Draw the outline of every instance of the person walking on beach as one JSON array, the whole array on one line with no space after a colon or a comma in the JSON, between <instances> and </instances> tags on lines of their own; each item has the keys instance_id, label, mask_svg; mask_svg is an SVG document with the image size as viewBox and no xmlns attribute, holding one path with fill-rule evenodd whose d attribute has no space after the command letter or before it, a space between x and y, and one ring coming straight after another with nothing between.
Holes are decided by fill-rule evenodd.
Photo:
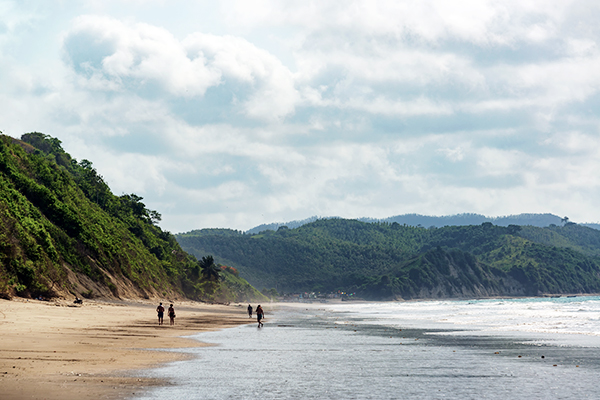
<instances>
[{"instance_id":1,"label":"person walking on beach","mask_svg":"<svg viewBox=\"0 0 600 400\"><path fill-rule=\"evenodd\" d=\"M175 317L175 311L173 305L174 304L170 304L170 306L168 310L168 314L170 319L170 325L174 325Z\"/></svg>"},{"instance_id":2,"label":"person walking on beach","mask_svg":"<svg viewBox=\"0 0 600 400\"><path fill-rule=\"evenodd\" d=\"M251 305L249 304L247 309L248 311L249 318L252 318L253 309Z\"/></svg>"},{"instance_id":3,"label":"person walking on beach","mask_svg":"<svg viewBox=\"0 0 600 400\"><path fill-rule=\"evenodd\" d=\"M263 323L261 322L264 317L264 312L261 306L262 305L258 305L256 309L256 313L257 317L258 325L259 328L263 326Z\"/></svg>"},{"instance_id":4,"label":"person walking on beach","mask_svg":"<svg viewBox=\"0 0 600 400\"><path fill-rule=\"evenodd\" d=\"M165 309L164 308L161 302L157 308L156 310L158 314L158 324L161 325L163 324L163 318Z\"/></svg>"}]
</instances>

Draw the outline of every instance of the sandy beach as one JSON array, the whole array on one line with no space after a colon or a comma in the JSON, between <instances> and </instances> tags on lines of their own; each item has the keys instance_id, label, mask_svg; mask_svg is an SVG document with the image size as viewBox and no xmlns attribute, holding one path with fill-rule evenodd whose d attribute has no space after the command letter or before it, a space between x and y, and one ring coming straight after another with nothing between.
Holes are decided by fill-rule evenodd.
<instances>
[{"instance_id":1,"label":"sandy beach","mask_svg":"<svg viewBox=\"0 0 600 400\"><path fill-rule=\"evenodd\" d=\"M0 380L2 387L1 398L6 400L21 399L123 399L152 386L165 384L162 380L140 379L131 375L132 370L147 368L186 356L180 353L162 352L149 349L199 347L204 344L180 337L198 332L219 329L252 322L248 318L244 305L210 305L192 302L174 302L177 316L175 325L170 327L167 315L163 326L158 326L155 309L158 303L149 301L107 302L85 300L83 305L75 306L71 301L61 300L50 302L16 298L11 301L0 300Z\"/></svg>"}]
</instances>

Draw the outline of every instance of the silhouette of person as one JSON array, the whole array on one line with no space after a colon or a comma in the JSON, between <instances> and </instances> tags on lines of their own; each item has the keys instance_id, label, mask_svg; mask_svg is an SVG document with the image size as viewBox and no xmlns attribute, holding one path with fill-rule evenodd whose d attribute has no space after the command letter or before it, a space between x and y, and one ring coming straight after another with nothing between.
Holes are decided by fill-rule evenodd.
<instances>
[{"instance_id":1,"label":"silhouette of person","mask_svg":"<svg viewBox=\"0 0 600 400\"><path fill-rule=\"evenodd\" d=\"M264 317L264 312L261 306L262 305L258 305L256 309L256 313L257 317L258 325L259 328L263 326L263 323L261 322Z\"/></svg>"},{"instance_id":2,"label":"silhouette of person","mask_svg":"<svg viewBox=\"0 0 600 400\"><path fill-rule=\"evenodd\" d=\"M163 318L165 309L164 308L161 302L157 308L156 310L158 314L158 324L161 325L163 324Z\"/></svg>"},{"instance_id":3,"label":"silhouette of person","mask_svg":"<svg viewBox=\"0 0 600 400\"><path fill-rule=\"evenodd\" d=\"M170 306L168 310L168 314L170 319L170 325L174 325L175 317L175 311L173 305L174 304L170 304Z\"/></svg>"},{"instance_id":4,"label":"silhouette of person","mask_svg":"<svg viewBox=\"0 0 600 400\"><path fill-rule=\"evenodd\" d=\"M247 309L248 311L249 318L252 318L253 309L251 305L249 304Z\"/></svg>"}]
</instances>

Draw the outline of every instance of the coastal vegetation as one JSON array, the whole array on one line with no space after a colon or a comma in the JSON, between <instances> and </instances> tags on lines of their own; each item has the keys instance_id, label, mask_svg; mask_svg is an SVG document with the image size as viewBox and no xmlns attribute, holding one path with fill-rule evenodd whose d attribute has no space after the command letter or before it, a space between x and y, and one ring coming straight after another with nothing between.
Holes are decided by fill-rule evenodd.
<instances>
[{"instance_id":1,"label":"coastal vegetation","mask_svg":"<svg viewBox=\"0 0 600 400\"><path fill-rule=\"evenodd\" d=\"M600 231L570 222L566 216L545 227L512 225L500 226L488 221L478 224L426 228L393 222L347 220L337 218L308 220L291 229L285 226L253 233L224 229L206 229L175 235L160 229L161 213L147 208L140 196L133 193L116 196L89 160L77 161L64 151L59 140L38 132L24 134L20 140L0 135L0 296L54 297L61 296L130 298L137 297L182 297L221 302L271 298L290 292L350 292L367 299L478 297L506 295L532 295L600 292Z\"/></svg>"},{"instance_id":2,"label":"coastal vegetation","mask_svg":"<svg viewBox=\"0 0 600 400\"><path fill-rule=\"evenodd\" d=\"M7 297L14 295L37 297L72 296L95 297L153 297L188 298L221 302L251 299L264 299L263 295L231 269L212 262L208 267L181 249L174 236L157 225L162 216L157 211L149 210L136 194L114 195L102 177L88 160L77 161L62 149L60 140L38 132L24 134L20 141L0 134L0 296Z\"/></svg>"},{"instance_id":3,"label":"coastal vegetation","mask_svg":"<svg viewBox=\"0 0 600 400\"><path fill-rule=\"evenodd\" d=\"M510 225L498 226L488 222L479 225L435 227L426 228L384 222L369 223L338 218L317 220L292 229L282 226L276 231L267 230L256 234L245 234L235 230L213 229L197 230L175 236L183 249L193 254L213 254L216 259L236 267L243 276L256 287L272 287L281 292L353 292L367 299L474 297L510 295L514 296L600 292L600 231L565 221L564 225L554 225L543 227Z\"/></svg>"}]
</instances>

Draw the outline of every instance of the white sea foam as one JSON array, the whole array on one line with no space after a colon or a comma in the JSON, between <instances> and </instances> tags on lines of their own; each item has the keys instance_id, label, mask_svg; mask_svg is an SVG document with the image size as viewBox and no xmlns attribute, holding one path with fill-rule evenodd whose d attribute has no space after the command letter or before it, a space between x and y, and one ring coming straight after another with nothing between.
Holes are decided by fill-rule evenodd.
<instances>
[{"instance_id":1,"label":"white sea foam","mask_svg":"<svg viewBox=\"0 0 600 400\"><path fill-rule=\"evenodd\" d=\"M600 343L597 339L600 334L600 296L588 297L540 298L489 300L438 301L371 303L331 305L327 308L335 313L358 319L363 324L377 324L386 326L443 330L443 334L509 335L538 334L554 335L557 340L567 341L571 344L582 344L600 347ZM588 337L589 341L581 337L576 338L568 335Z\"/></svg>"},{"instance_id":2,"label":"white sea foam","mask_svg":"<svg viewBox=\"0 0 600 400\"><path fill-rule=\"evenodd\" d=\"M597 380L600 369L600 347L575 344L575 338L586 338L597 342L599 298L578 298L574 299L543 299L464 301L434 301L402 303L334 304L318 304L284 307L269 315L264 327L259 329L255 324L193 335L198 339L218 346L185 349L197 357L141 373L145 376L167 379L171 384L135 396L136 400L245 399L313 399L317 400L362 399L458 400L469 399L600 399ZM564 343L555 341L556 337L569 337Z\"/></svg>"}]
</instances>

